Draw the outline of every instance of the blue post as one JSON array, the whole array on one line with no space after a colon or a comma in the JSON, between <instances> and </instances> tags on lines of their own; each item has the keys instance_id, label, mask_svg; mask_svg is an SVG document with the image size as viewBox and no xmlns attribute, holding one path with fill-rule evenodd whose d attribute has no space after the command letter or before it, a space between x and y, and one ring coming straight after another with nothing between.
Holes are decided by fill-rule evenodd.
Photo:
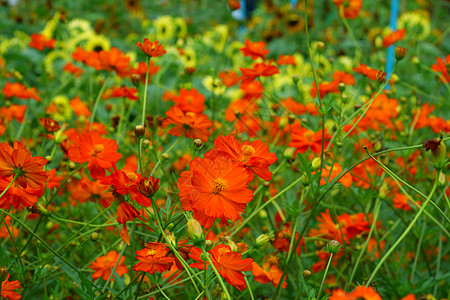
<instances>
[{"instance_id":1,"label":"blue post","mask_svg":"<svg viewBox=\"0 0 450 300\"><path fill-rule=\"evenodd\" d=\"M388 47L387 51L387 55L385 71L387 75L387 77L389 77L393 70L395 60L394 53L395 49L395 45L392 45ZM391 0L391 6L390 21L389 25L392 30L395 31L397 23L399 7L399 0ZM389 89L389 85L387 85L386 88Z\"/></svg>"},{"instance_id":2,"label":"blue post","mask_svg":"<svg viewBox=\"0 0 450 300\"><path fill-rule=\"evenodd\" d=\"M296 6L298 2L298 0L290 0L290 3L292 7L296 7Z\"/></svg>"}]
</instances>

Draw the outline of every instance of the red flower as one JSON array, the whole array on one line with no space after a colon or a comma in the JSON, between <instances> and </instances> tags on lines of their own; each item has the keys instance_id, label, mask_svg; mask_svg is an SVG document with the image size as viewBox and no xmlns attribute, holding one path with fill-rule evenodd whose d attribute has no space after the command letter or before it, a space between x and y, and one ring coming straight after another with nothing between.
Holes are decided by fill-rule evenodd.
<instances>
[{"instance_id":1,"label":"red flower","mask_svg":"<svg viewBox=\"0 0 450 300\"><path fill-rule=\"evenodd\" d=\"M14 83L6 82L4 87L2 91L6 98L16 97L20 99L26 99L31 98L39 102L41 101L40 96L39 98L38 93L34 87L32 88L26 88L26 86L22 84L18 83Z\"/></svg>"},{"instance_id":2,"label":"red flower","mask_svg":"<svg viewBox=\"0 0 450 300\"><path fill-rule=\"evenodd\" d=\"M71 73L76 77L80 77L83 73L84 72L83 69L80 68L69 62L63 67L63 71L65 71Z\"/></svg>"},{"instance_id":3,"label":"red flower","mask_svg":"<svg viewBox=\"0 0 450 300\"><path fill-rule=\"evenodd\" d=\"M383 38L383 47L387 48L395 43L400 40L403 39L406 31L406 29L399 29L401 30L393 31Z\"/></svg>"},{"instance_id":4,"label":"red flower","mask_svg":"<svg viewBox=\"0 0 450 300\"><path fill-rule=\"evenodd\" d=\"M339 10L341 5L343 5L343 11L345 18L353 19L357 17L362 7L362 0L333 0L334 3Z\"/></svg>"},{"instance_id":5,"label":"red flower","mask_svg":"<svg viewBox=\"0 0 450 300\"><path fill-rule=\"evenodd\" d=\"M125 257L123 256L119 259L119 254L115 251L110 251L109 253L103 256L97 258L95 262L91 262L91 265L88 267L95 271L92 276L94 281L101 277L104 280L108 280L111 274L112 270L116 265L117 261L119 260L119 262L116 267L115 271L121 278L123 274L128 273L128 268L124 264ZM115 281L112 278L111 281ZM111 277L114 278L114 275Z\"/></svg>"},{"instance_id":6,"label":"red flower","mask_svg":"<svg viewBox=\"0 0 450 300\"><path fill-rule=\"evenodd\" d=\"M1 283L1 287L0 292L1 297L10 300L17 300L21 298L22 296L13 290L21 287L19 281L9 281L9 274L8 274L5 280Z\"/></svg>"},{"instance_id":7,"label":"red flower","mask_svg":"<svg viewBox=\"0 0 450 300\"><path fill-rule=\"evenodd\" d=\"M133 101L139 100L137 88L133 87L129 87L123 86L116 88L114 85L113 88L105 92L105 93L102 98L127 98Z\"/></svg>"},{"instance_id":8,"label":"red flower","mask_svg":"<svg viewBox=\"0 0 450 300\"><path fill-rule=\"evenodd\" d=\"M221 276L229 283L241 291L246 288L243 271L248 271L252 270L253 259L249 258L243 259L241 253L231 251L230 246L218 244L214 249L207 252L211 255L211 260L214 266ZM205 262L201 257L202 251L195 247L193 247L189 256L199 263L190 264L191 267L203 270L205 269ZM206 267L209 267L209 262L206 262Z\"/></svg>"},{"instance_id":9,"label":"red flower","mask_svg":"<svg viewBox=\"0 0 450 300\"><path fill-rule=\"evenodd\" d=\"M136 251L137 257L136 257L139 261L133 268L134 271L140 271L147 272L154 275L155 271L161 273L170 269L174 261L174 257L167 257L169 250L168 246L164 244L156 242L149 242L144 249Z\"/></svg>"},{"instance_id":10,"label":"red flower","mask_svg":"<svg viewBox=\"0 0 450 300\"><path fill-rule=\"evenodd\" d=\"M200 113L205 109L204 100L205 102L205 97L194 88L189 90L181 89L178 96L175 95L172 99L176 104L176 106L182 110L183 112L187 112Z\"/></svg>"},{"instance_id":11,"label":"red flower","mask_svg":"<svg viewBox=\"0 0 450 300\"><path fill-rule=\"evenodd\" d=\"M244 82L250 82L254 80L258 77L261 76L266 77L274 75L279 73L279 71L277 67L271 64L272 61L269 61L269 63L256 63L251 67L253 68L240 68L240 69L242 73L242 77Z\"/></svg>"},{"instance_id":12,"label":"red flower","mask_svg":"<svg viewBox=\"0 0 450 300\"><path fill-rule=\"evenodd\" d=\"M137 41L136 45L146 54L151 57L158 57L163 55L166 54L166 50L164 48L158 41L150 42L148 38L144 38L144 43Z\"/></svg>"},{"instance_id":13,"label":"red flower","mask_svg":"<svg viewBox=\"0 0 450 300\"><path fill-rule=\"evenodd\" d=\"M320 153L322 148L322 130L315 133L313 131L303 128L293 128L291 135L291 141L288 146L296 148L296 152L303 153L310 149L314 153ZM329 143L329 139L332 137L325 132L325 141L324 146L326 150Z\"/></svg>"},{"instance_id":14,"label":"red flower","mask_svg":"<svg viewBox=\"0 0 450 300\"><path fill-rule=\"evenodd\" d=\"M113 168L121 157L121 153L117 153L118 145L114 140L102 138L98 132L95 131L91 132L87 132L80 134L76 142L68 151L69 158L74 162L83 163L88 161L88 168L93 179L96 179L100 177L105 177L105 169Z\"/></svg>"},{"instance_id":15,"label":"red flower","mask_svg":"<svg viewBox=\"0 0 450 300\"><path fill-rule=\"evenodd\" d=\"M28 186L33 189L42 188L47 180L48 176L42 167L48 162L43 158L38 156L34 157L26 150L22 144L16 141L14 144L14 149L7 143L0 143L0 177L8 177L18 175L16 181L18 185L25 189Z\"/></svg>"},{"instance_id":16,"label":"red flower","mask_svg":"<svg viewBox=\"0 0 450 300\"><path fill-rule=\"evenodd\" d=\"M340 289L333 291L329 299L330 300L355 300L359 299L370 300L380 300L382 299L379 294L374 291L372 287L359 286L357 287L356 287L354 291L350 293L347 293Z\"/></svg>"},{"instance_id":17,"label":"red flower","mask_svg":"<svg viewBox=\"0 0 450 300\"><path fill-rule=\"evenodd\" d=\"M437 63L432 65L431 68L433 70L437 72L441 73L441 74L443 78L440 78L440 81L444 83L449 83L450 81L450 77L448 69L450 64L450 54L446 56L445 61L441 58L439 56L436 60Z\"/></svg>"},{"instance_id":18,"label":"red flower","mask_svg":"<svg viewBox=\"0 0 450 300\"><path fill-rule=\"evenodd\" d=\"M250 42L248 38L245 41L245 47L241 48L240 50L243 54L245 56L251 56L252 59L256 59L260 56L263 60L265 57L269 52L269 50L263 48L266 46L265 42L261 41L257 42Z\"/></svg>"},{"instance_id":19,"label":"red flower","mask_svg":"<svg viewBox=\"0 0 450 300\"><path fill-rule=\"evenodd\" d=\"M269 147L260 140L258 140L251 142L244 142L241 146L234 136L218 136L214 142L216 149L214 149L205 154L205 158L209 158L213 160L221 156L226 156L239 166L247 168L249 178L249 182L253 180L255 174L265 180L272 180L272 174L269 170L270 165L274 163L277 159L275 153L269 153Z\"/></svg>"},{"instance_id":20,"label":"red flower","mask_svg":"<svg viewBox=\"0 0 450 300\"><path fill-rule=\"evenodd\" d=\"M114 199L112 193L108 191L110 186L103 185L98 181L91 181L86 177L82 177L79 181L74 184L69 185L70 196L71 202L73 206L77 206L78 203L84 203L88 201L96 202L100 203L104 208L109 207Z\"/></svg>"},{"instance_id":21,"label":"red flower","mask_svg":"<svg viewBox=\"0 0 450 300\"><path fill-rule=\"evenodd\" d=\"M231 160L225 157L217 157L214 161L208 158L202 159L198 157L190 163L190 171L182 172L178 180L177 185L180 190L179 194L183 209L191 211L194 210L193 217L203 226L207 228L211 227L216 218L220 218L222 222L228 224L228 220L237 221L240 217L240 213L244 211L247 203L253 199L252 191L247 188L248 176L246 169L238 166Z\"/></svg>"},{"instance_id":22,"label":"red flower","mask_svg":"<svg viewBox=\"0 0 450 300\"><path fill-rule=\"evenodd\" d=\"M41 124L45 129L48 133L54 132L59 130L60 128L60 127L59 123L51 118L40 118L40 122Z\"/></svg>"},{"instance_id":23,"label":"red flower","mask_svg":"<svg viewBox=\"0 0 450 300\"><path fill-rule=\"evenodd\" d=\"M45 36L46 35L33 33L31 36L31 41L29 44L29 46L36 49L40 51L44 50L45 47L52 49L54 49L55 39L49 39Z\"/></svg>"},{"instance_id":24,"label":"red flower","mask_svg":"<svg viewBox=\"0 0 450 300\"><path fill-rule=\"evenodd\" d=\"M210 121L206 115L202 114L197 114L192 112L188 112L184 113L179 107L173 105L168 112L166 112L167 117L166 123L176 125L168 131L168 133L175 136L179 136L184 135L189 138L198 138L204 142L206 142L211 133L210 134L209 129L212 125L212 121Z\"/></svg>"}]
</instances>

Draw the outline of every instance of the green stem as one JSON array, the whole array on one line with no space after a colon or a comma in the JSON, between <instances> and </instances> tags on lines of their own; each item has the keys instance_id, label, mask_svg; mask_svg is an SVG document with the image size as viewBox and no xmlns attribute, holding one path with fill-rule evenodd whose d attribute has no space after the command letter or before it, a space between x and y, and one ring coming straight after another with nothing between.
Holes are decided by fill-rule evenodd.
<instances>
[{"instance_id":1,"label":"green stem","mask_svg":"<svg viewBox=\"0 0 450 300\"><path fill-rule=\"evenodd\" d=\"M17 174L16 173L12 180L8 185L4 191L0 194L0 200L1 198L4 194L5 194L15 181L19 175Z\"/></svg>"},{"instance_id":2,"label":"green stem","mask_svg":"<svg viewBox=\"0 0 450 300\"><path fill-rule=\"evenodd\" d=\"M201 247L203 253L207 260L208 260L209 264L216 275L222 288L225 294L225 299L231 300L232 299L222 279L222 278L217 269L213 263L210 257L210 254L205 251L204 246ZM205 272L207 271L205 270L204 270Z\"/></svg>"},{"instance_id":3,"label":"green stem","mask_svg":"<svg viewBox=\"0 0 450 300\"><path fill-rule=\"evenodd\" d=\"M359 264L366 249L369 243L371 237L376 227L376 224L381 205L381 202L379 198L377 198L375 205L374 211L374 215L371 227L368 235L364 245L360 252L353 268L349 279L346 283L345 289L346 291L348 287L351 283L353 279Z\"/></svg>"},{"instance_id":4,"label":"green stem","mask_svg":"<svg viewBox=\"0 0 450 300\"><path fill-rule=\"evenodd\" d=\"M142 124L145 128L145 124L146 106L147 98L148 80L150 66L149 68L151 56L150 58L150 55L147 59L147 69L145 81L144 91L143 104L142 111L141 126Z\"/></svg>"},{"instance_id":5,"label":"green stem","mask_svg":"<svg viewBox=\"0 0 450 300\"><path fill-rule=\"evenodd\" d=\"M285 193L295 185L303 179L304 175L300 177L288 186L265 202L265 203L258 208L249 216L244 219L239 227L232 232L229 237L231 238L233 236L237 233L253 218L263 209L267 206L272 202Z\"/></svg>"},{"instance_id":6,"label":"green stem","mask_svg":"<svg viewBox=\"0 0 450 300\"><path fill-rule=\"evenodd\" d=\"M317 297L318 300L320 300L320 298L323 288L324 282L326 278L327 272L328 274L329 267L331 263L333 257L333 253L330 253L330 255L325 271L324 275L322 279L321 283Z\"/></svg>"},{"instance_id":7,"label":"green stem","mask_svg":"<svg viewBox=\"0 0 450 300\"><path fill-rule=\"evenodd\" d=\"M439 180L439 175L440 171L436 172L436 177L431 191L425 202L422 205L420 209L414 218L409 225L402 234L396 241L392 247L387 251L383 257L379 262L371 274L371 275L365 284L367 288L372 282L375 276L383 264L395 250L396 248L403 240L408 234L414 226L417 221L432 198L437 188Z\"/></svg>"},{"instance_id":8,"label":"green stem","mask_svg":"<svg viewBox=\"0 0 450 300\"><path fill-rule=\"evenodd\" d=\"M140 280L136 291L135 300L139 299L138 298L140 288L144 279L146 274L144 273L146 272L142 272L141 280ZM137 279L139 277L138 275Z\"/></svg>"},{"instance_id":9,"label":"green stem","mask_svg":"<svg viewBox=\"0 0 450 300\"><path fill-rule=\"evenodd\" d=\"M416 251L413 265L411 273L410 282L414 282L415 271L416 271L418 260L419 257L424 235L426 226L426 225L425 221L422 226L422 228L418 243L416 247Z\"/></svg>"},{"instance_id":10,"label":"green stem","mask_svg":"<svg viewBox=\"0 0 450 300\"><path fill-rule=\"evenodd\" d=\"M90 120L89 131L91 130L93 122L94 122L97 109L100 102L101 97L106 87L106 84L109 78L109 74L103 83L95 101Z\"/></svg>"}]
</instances>

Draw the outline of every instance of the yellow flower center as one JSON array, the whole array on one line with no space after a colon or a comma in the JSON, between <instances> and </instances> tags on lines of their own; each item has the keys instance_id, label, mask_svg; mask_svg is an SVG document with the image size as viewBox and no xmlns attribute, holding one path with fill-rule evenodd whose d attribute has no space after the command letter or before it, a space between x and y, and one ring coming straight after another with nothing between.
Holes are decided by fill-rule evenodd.
<instances>
[{"instance_id":1,"label":"yellow flower center","mask_svg":"<svg viewBox=\"0 0 450 300\"><path fill-rule=\"evenodd\" d=\"M219 251L218 250L220 256L221 256L227 253L231 252L231 250L227 248L223 247L224 248L220 248Z\"/></svg>"},{"instance_id":2,"label":"yellow flower center","mask_svg":"<svg viewBox=\"0 0 450 300\"><path fill-rule=\"evenodd\" d=\"M152 256L156 254L157 252L153 249L149 249L151 250L148 250L147 254L148 256Z\"/></svg>"},{"instance_id":3,"label":"yellow flower center","mask_svg":"<svg viewBox=\"0 0 450 300\"><path fill-rule=\"evenodd\" d=\"M227 184L227 180L225 180L221 178L218 178L214 180L214 184L213 191L211 191L215 194L218 194L223 191L225 190Z\"/></svg>"},{"instance_id":4,"label":"yellow flower center","mask_svg":"<svg viewBox=\"0 0 450 300\"><path fill-rule=\"evenodd\" d=\"M254 155L256 151L255 150L252 146L248 145L245 145L241 147L241 148L243 155L244 156L243 161L245 161L250 157Z\"/></svg>"},{"instance_id":5,"label":"yellow flower center","mask_svg":"<svg viewBox=\"0 0 450 300\"><path fill-rule=\"evenodd\" d=\"M131 181L135 181L139 178L138 177L135 173L131 172L126 172L126 174L129 180Z\"/></svg>"},{"instance_id":6,"label":"yellow flower center","mask_svg":"<svg viewBox=\"0 0 450 300\"><path fill-rule=\"evenodd\" d=\"M96 154L100 153L104 150L104 146L101 144L98 144L94 145L94 153Z\"/></svg>"}]
</instances>

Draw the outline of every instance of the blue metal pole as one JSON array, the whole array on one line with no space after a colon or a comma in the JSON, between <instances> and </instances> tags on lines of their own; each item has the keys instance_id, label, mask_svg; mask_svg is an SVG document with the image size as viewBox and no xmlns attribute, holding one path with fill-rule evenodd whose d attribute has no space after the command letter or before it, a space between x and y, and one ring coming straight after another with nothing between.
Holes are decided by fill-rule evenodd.
<instances>
[{"instance_id":1,"label":"blue metal pole","mask_svg":"<svg viewBox=\"0 0 450 300\"><path fill-rule=\"evenodd\" d=\"M391 4L390 21L389 26L394 32L396 29L397 22L399 10L399 0L391 0ZM389 77L393 70L395 60L394 53L395 49L395 45L390 45L387 50L386 67L385 66L387 77ZM385 87L389 89L389 84Z\"/></svg>"}]
</instances>

